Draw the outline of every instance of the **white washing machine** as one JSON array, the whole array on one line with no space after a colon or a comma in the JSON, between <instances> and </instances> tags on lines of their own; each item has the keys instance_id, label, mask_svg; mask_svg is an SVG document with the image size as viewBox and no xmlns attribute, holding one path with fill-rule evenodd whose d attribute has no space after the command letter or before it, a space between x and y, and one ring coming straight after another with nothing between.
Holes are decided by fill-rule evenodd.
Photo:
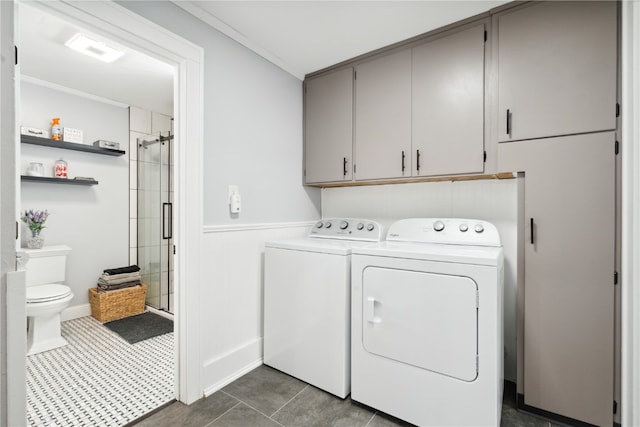
<instances>
[{"instance_id":1,"label":"white washing machine","mask_svg":"<svg viewBox=\"0 0 640 427\"><path fill-rule=\"evenodd\" d=\"M350 394L350 369L351 253L354 248L374 244L382 239L383 233L379 224L371 220L353 219L326 219L316 223L306 238L266 243L265 256L264 323L264 363L270 366L342 398Z\"/></svg>"},{"instance_id":2,"label":"white washing machine","mask_svg":"<svg viewBox=\"0 0 640 427\"><path fill-rule=\"evenodd\" d=\"M390 225L385 242L352 250L352 399L419 426L500 426L503 383L503 254L500 238L496 227L486 221L459 219L405 219Z\"/></svg>"}]
</instances>

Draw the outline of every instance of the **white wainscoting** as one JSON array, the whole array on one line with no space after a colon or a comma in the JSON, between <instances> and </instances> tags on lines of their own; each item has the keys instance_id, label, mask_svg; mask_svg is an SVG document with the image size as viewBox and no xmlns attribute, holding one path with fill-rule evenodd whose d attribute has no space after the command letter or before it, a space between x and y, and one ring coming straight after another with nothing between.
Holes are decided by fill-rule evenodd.
<instances>
[{"instance_id":1,"label":"white wainscoting","mask_svg":"<svg viewBox=\"0 0 640 427\"><path fill-rule=\"evenodd\" d=\"M262 363L264 260L264 248L267 241L295 238L307 235L314 221L304 222L207 226L203 228L201 284L201 332L203 339L201 346L203 364L202 371L202 385L205 395L210 395L235 379Z\"/></svg>"}]
</instances>

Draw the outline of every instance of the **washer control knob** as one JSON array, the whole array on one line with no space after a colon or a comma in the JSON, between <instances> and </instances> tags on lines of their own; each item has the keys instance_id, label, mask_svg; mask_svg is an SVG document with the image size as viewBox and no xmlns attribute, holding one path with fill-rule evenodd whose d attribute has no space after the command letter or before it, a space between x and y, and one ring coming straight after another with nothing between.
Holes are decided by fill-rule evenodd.
<instances>
[{"instance_id":1,"label":"washer control knob","mask_svg":"<svg viewBox=\"0 0 640 427\"><path fill-rule=\"evenodd\" d=\"M375 225L371 223L369 224L368 224L366 228L368 232L369 231L373 231L375 227Z\"/></svg>"},{"instance_id":2,"label":"washer control knob","mask_svg":"<svg viewBox=\"0 0 640 427\"><path fill-rule=\"evenodd\" d=\"M330 228L332 227L332 223L329 221L328 220L325 224L325 228L329 229Z\"/></svg>"},{"instance_id":3,"label":"washer control knob","mask_svg":"<svg viewBox=\"0 0 640 427\"><path fill-rule=\"evenodd\" d=\"M484 228L482 224L476 224L474 228L475 232L478 233L482 233L484 230Z\"/></svg>"},{"instance_id":4,"label":"washer control knob","mask_svg":"<svg viewBox=\"0 0 640 427\"><path fill-rule=\"evenodd\" d=\"M459 230L462 232L467 232L468 230L468 225L466 223L462 223L461 225L460 223Z\"/></svg>"},{"instance_id":5,"label":"washer control knob","mask_svg":"<svg viewBox=\"0 0 640 427\"><path fill-rule=\"evenodd\" d=\"M356 227L358 231L359 230L363 230L364 228L364 224L360 223L358 223Z\"/></svg>"},{"instance_id":6,"label":"washer control knob","mask_svg":"<svg viewBox=\"0 0 640 427\"><path fill-rule=\"evenodd\" d=\"M341 221L340 226L339 224L339 228L342 230L345 230L348 226L349 225L347 221Z\"/></svg>"},{"instance_id":7,"label":"washer control knob","mask_svg":"<svg viewBox=\"0 0 640 427\"><path fill-rule=\"evenodd\" d=\"M433 226L433 229L438 232L443 231L445 227L445 224L441 221L439 220L435 222Z\"/></svg>"},{"instance_id":8,"label":"washer control knob","mask_svg":"<svg viewBox=\"0 0 640 427\"><path fill-rule=\"evenodd\" d=\"M320 222L317 222L315 227L319 229L323 227L323 225L322 221L318 221Z\"/></svg>"}]
</instances>

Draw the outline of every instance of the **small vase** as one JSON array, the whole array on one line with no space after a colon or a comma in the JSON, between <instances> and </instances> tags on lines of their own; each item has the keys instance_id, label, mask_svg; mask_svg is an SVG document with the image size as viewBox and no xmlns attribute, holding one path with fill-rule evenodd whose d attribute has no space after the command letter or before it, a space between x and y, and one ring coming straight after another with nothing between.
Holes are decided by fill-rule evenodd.
<instances>
[{"instance_id":1,"label":"small vase","mask_svg":"<svg viewBox=\"0 0 640 427\"><path fill-rule=\"evenodd\" d=\"M41 249L44 245L44 240L41 236L40 238L39 232L32 232L32 237L28 239L27 240L27 247L30 249Z\"/></svg>"}]
</instances>

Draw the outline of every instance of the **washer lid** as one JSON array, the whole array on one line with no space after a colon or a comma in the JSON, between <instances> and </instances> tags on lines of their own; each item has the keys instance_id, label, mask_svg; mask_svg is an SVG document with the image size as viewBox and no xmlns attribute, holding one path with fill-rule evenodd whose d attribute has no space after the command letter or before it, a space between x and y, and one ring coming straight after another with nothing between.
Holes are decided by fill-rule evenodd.
<instances>
[{"instance_id":1,"label":"washer lid","mask_svg":"<svg viewBox=\"0 0 640 427\"><path fill-rule=\"evenodd\" d=\"M26 288L26 298L27 302L43 302L57 299L61 299L71 294L71 289L67 286L59 284L47 284L43 285L31 286Z\"/></svg>"}]
</instances>

